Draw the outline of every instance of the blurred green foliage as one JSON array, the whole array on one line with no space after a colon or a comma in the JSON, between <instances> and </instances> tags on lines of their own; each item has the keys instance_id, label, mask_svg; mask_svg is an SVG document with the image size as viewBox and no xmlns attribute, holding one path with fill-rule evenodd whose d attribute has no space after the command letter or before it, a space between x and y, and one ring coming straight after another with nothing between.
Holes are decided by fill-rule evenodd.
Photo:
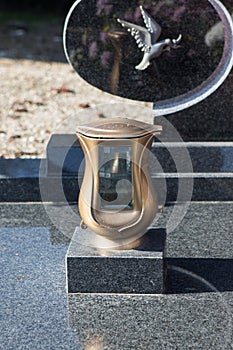
<instances>
[{"instance_id":1,"label":"blurred green foliage","mask_svg":"<svg viewBox=\"0 0 233 350\"><path fill-rule=\"evenodd\" d=\"M9 11L0 11L0 25L9 24L9 22L26 22L27 24L38 25L36 24L41 24L44 22L48 22L48 21L52 23L59 20L59 18L63 19L61 18L65 17L59 14L47 13L41 13L38 17L38 14L34 12L28 12L30 11L24 12L11 11L7 10Z\"/></svg>"}]
</instances>

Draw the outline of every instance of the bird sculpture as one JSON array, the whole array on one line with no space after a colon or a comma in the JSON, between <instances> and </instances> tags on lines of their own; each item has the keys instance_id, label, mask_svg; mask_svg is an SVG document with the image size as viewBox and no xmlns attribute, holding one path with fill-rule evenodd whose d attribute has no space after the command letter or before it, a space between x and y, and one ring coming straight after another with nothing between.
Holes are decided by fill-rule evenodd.
<instances>
[{"instance_id":1,"label":"bird sculpture","mask_svg":"<svg viewBox=\"0 0 233 350\"><path fill-rule=\"evenodd\" d=\"M146 27L139 26L120 19L117 19L118 22L129 31L136 41L138 46L144 53L143 59L138 66L134 67L138 70L145 70L151 63L151 61L161 55L164 51L177 48L181 40L182 36L181 33L177 39L165 39L158 42L161 32L162 31L160 25L144 10L142 6L140 6L141 13L145 23Z\"/></svg>"}]
</instances>

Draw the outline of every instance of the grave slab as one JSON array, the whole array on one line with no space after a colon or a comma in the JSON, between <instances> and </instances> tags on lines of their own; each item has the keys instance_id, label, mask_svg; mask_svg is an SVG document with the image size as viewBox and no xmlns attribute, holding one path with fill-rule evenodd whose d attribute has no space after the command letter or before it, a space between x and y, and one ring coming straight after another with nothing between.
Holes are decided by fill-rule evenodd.
<instances>
[{"instance_id":1,"label":"grave slab","mask_svg":"<svg viewBox=\"0 0 233 350\"><path fill-rule=\"evenodd\" d=\"M51 228L51 218L41 203L0 203L0 255L2 270L0 281L2 329L0 335L1 346L4 350L33 348L38 349L82 349L101 348L105 350L120 349L128 350L141 349L191 349L195 350L218 349L232 349L233 267L232 251L233 202L191 202L183 221L172 232L167 230L167 241L166 262L168 267L165 293L161 295L141 294L81 293L69 294L67 299L65 287L65 256L68 246L67 240L61 239L60 229ZM166 207L155 227L165 227L175 206L171 205ZM64 212L63 222L67 224L70 220L64 209L58 208L56 204L51 204L58 219Z\"/></svg>"}]
</instances>

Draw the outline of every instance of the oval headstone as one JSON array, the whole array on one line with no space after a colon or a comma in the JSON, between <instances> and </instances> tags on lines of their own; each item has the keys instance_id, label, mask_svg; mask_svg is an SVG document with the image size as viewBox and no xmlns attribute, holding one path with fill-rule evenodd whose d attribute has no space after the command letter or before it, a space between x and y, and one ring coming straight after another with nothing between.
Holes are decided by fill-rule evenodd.
<instances>
[{"instance_id":1,"label":"oval headstone","mask_svg":"<svg viewBox=\"0 0 233 350\"><path fill-rule=\"evenodd\" d=\"M153 102L163 106L163 102L188 93L198 87L211 76L218 66L221 59L224 45L224 37L223 30L221 35L215 33L214 29L220 22L219 12L225 12L220 8L222 4L216 0L200 1L195 0L186 2L180 0L155 2L150 0L145 2L142 9L138 5L138 1L118 1L98 0L82 1L75 2L68 14L64 28L64 45L67 58L78 74L90 84L106 92L123 97L128 99ZM155 21L162 28L155 43L160 43L169 38L173 42L182 35L180 42L174 48L169 45L163 47L162 52L158 57L153 57L146 69L142 70L138 68L143 58L147 48L142 39L146 32L133 32L128 22L138 30L139 26L150 32L150 26ZM181 109L189 107L189 102ZM220 9L216 9L216 1Z\"/></svg>"}]
</instances>

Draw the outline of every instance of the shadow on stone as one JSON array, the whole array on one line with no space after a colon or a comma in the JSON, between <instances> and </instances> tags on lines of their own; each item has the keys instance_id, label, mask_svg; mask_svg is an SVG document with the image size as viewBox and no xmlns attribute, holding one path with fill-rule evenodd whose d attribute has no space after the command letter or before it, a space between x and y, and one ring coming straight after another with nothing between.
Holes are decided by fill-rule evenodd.
<instances>
[{"instance_id":1,"label":"shadow on stone","mask_svg":"<svg viewBox=\"0 0 233 350\"><path fill-rule=\"evenodd\" d=\"M233 291L233 259L195 258L167 258L166 261L167 267L167 271L165 293L168 294L197 293L215 292L216 293L220 292Z\"/></svg>"}]
</instances>

